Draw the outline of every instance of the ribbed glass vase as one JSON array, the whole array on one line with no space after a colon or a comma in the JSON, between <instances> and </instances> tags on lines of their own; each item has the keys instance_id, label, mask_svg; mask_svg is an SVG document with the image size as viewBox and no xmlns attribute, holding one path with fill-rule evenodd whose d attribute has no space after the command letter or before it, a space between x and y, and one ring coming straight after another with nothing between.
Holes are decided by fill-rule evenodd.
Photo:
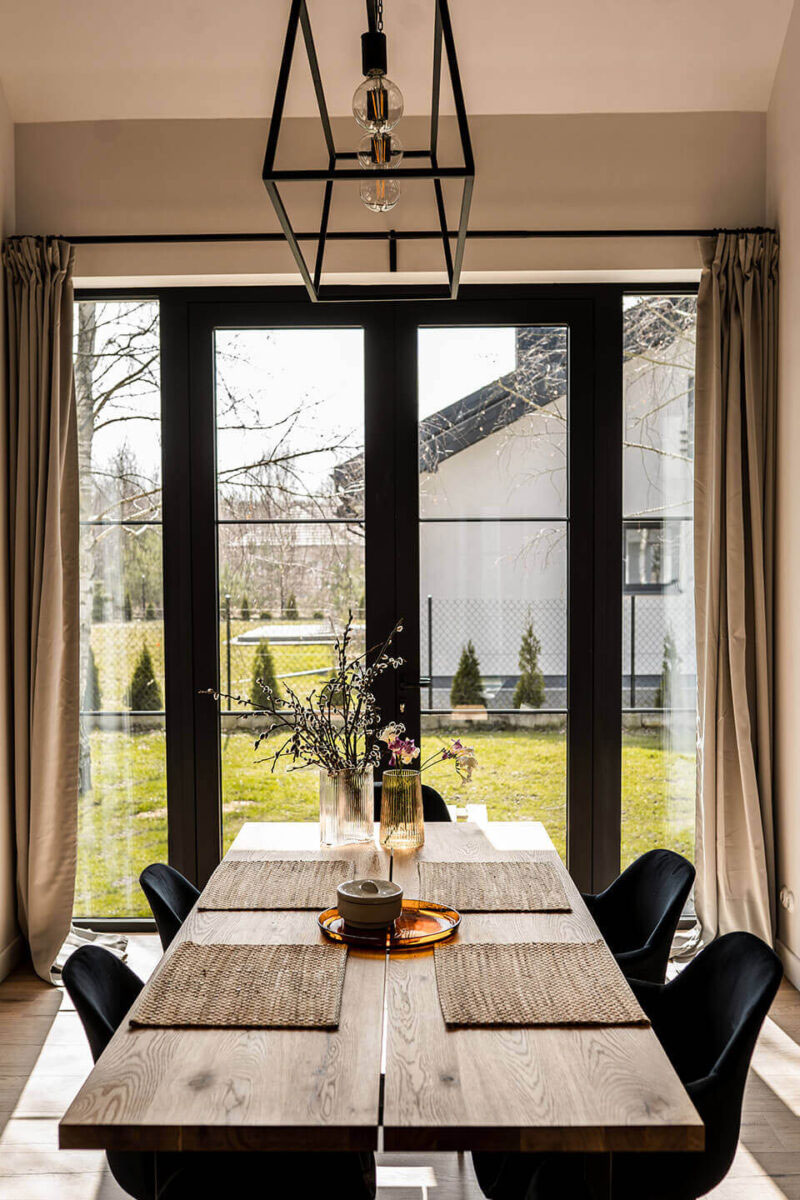
<instances>
[{"instance_id":1,"label":"ribbed glass vase","mask_svg":"<svg viewBox=\"0 0 800 1200\"><path fill-rule=\"evenodd\" d=\"M384 847L393 850L410 850L424 845L424 823L420 771L406 769L390 769L383 772L379 844Z\"/></svg>"},{"instance_id":2,"label":"ribbed glass vase","mask_svg":"<svg viewBox=\"0 0 800 1200\"><path fill-rule=\"evenodd\" d=\"M374 841L374 796L373 769L371 765L362 770L348 768L336 772L320 771L320 841L322 845L331 846Z\"/></svg>"}]
</instances>

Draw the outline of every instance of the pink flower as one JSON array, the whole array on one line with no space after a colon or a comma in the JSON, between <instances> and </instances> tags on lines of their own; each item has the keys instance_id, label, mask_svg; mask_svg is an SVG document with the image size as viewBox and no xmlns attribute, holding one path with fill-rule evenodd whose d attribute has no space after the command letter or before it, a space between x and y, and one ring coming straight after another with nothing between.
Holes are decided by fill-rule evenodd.
<instances>
[{"instance_id":1,"label":"pink flower","mask_svg":"<svg viewBox=\"0 0 800 1200\"><path fill-rule=\"evenodd\" d=\"M404 739L396 737L389 742L387 747L391 755L389 767L396 767L399 762L405 765L409 765L414 759L418 757L420 752L413 739Z\"/></svg>"}]
</instances>

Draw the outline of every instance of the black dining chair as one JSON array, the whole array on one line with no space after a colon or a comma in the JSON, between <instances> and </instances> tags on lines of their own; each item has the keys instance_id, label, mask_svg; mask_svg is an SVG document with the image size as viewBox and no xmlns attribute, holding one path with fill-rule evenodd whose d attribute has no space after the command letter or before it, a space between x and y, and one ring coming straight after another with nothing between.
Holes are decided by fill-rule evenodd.
<instances>
[{"instance_id":1,"label":"black dining chair","mask_svg":"<svg viewBox=\"0 0 800 1200\"><path fill-rule=\"evenodd\" d=\"M164 863L154 863L145 868L140 875L139 881L152 911L163 949L167 949L200 895L199 890L177 870Z\"/></svg>"},{"instance_id":2,"label":"black dining chair","mask_svg":"<svg viewBox=\"0 0 800 1200\"><path fill-rule=\"evenodd\" d=\"M430 785L422 783L423 819L427 822L436 822L453 821L450 812L440 793ZM379 821L380 817L382 786L381 782L374 782L374 820Z\"/></svg>"},{"instance_id":3,"label":"black dining chair","mask_svg":"<svg viewBox=\"0 0 800 1200\"><path fill-rule=\"evenodd\" d=\"M204 1152L107 1152L108 1165L117 1183L135 1200L198 1200L208 1196L265 1194L267 1180L292 1179L299 1194L332 1196L340 1200L374 1200L376 1187L374 1154L357 1152L297 1154L278 1152ZM67 959L61 977L85 1030L95 1063L101 1055L145 984L124 963L102 947L82 946Z\"/></svg>"},{"instance_id":4,"label":"black dining chair","mask_svg":"<svg viewBox=\"0 0 800 1200\"><path fill-rule=\"evenodd\" d=\"M731 1167L738 1141L745 1083L757 1037L780 984L782 969L777 955L761 940L743 931L722 936L706 948L675 979L664 985L633 981L631 985L651 1021L654 1030L705 1125L705 1150L692 1152L615 1154L612 1167L612 1199L620 1200L696 1200L718 1185ZM586 1157L579 1155L477 1155L472 1155L484 1194L495 1200L589 1200L583 1182Z\"/></svg>"},{"instance_id":5,"label":"black dining chair","mask_svg":"<svg viewBox=\"0 0 800 1200\"><path fill-rule=\"evenodd\" d=\"M665 849L654 849L640 856L603 892L583 897L592 916L626 977L664 984L672 943L678 923L695 878L695 867L678 853Z\"/></svg>"}]
</instances>

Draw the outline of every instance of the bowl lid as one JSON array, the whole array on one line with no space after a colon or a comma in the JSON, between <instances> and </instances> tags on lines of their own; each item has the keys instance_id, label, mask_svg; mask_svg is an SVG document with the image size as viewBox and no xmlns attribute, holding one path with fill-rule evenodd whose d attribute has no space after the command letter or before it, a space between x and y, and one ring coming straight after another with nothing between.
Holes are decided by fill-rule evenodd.
<instances>
[{"instance_id":1,"label":"bowl lid","mask_svg":"<svg viewBox=\"0 0 800 1200\"><path fill-rule=\"evenodd\" d=\"M337 889L337 894L346 898L351 902L367 905L383 903L387 900L402 895L402 888L397 884L388 880L371 878L348 880L339 885Z\"/></svg>"}]
</instances>

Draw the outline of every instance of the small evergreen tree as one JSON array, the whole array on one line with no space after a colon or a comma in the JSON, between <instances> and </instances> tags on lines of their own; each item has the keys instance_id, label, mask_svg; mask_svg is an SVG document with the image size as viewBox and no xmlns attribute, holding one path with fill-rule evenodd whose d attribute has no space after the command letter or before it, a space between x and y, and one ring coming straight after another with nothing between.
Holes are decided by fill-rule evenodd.
<instances>
[{"instance_id":1,"label":"small evergreen tree","mask_svg":"<svg viewBox=\"0 0 800 1200\"><path fill-rule=\"evenodd\" d=\"M248 622L251 618L251 614L248 596L244 595L242 599L241 610L241 619Z\"/></svg>"},{"instance_id":2,"label":"small evergreen tree","mask_svg":"<svg viewBox=\"0 0 800 1200\"><path fill-rule=\"evenodd\" d=\"M284 613L285 618L291 620L298 619L299 616L297 602L294 593L291 593L287 600Z\"/></svg>"},{"instance_id":3,"label":"small evergreen tree","mask_svg":"<svg viewBox=\"0 0 800 1200\"><path fill-rule=\"evenodd\" d=\"M532 621L529 621L523 633L518 662L520 674L513 696L513 707L518 708L524 707L537 708L542 707L545 697L545 685L544 678L539 666L539 657L541 653L541 643L534 633Z\"/></svg>"},{"instance_id":4,"label":"small evergreen tree","mask_svg":"<svg viewBox=\"0 0 800 1200\"><path fill-rule=\"evenodd\" d=\"M324 613L320 610L315 610L312 614L312 619L319 620L324 619Z\"/></svg>"},{"instance_id":5,"label":"small evergreen tree","mask_svg":"<svg viewBox=\"0 0 800 1200\"><path fill-rule=\"evenodd\" d=\"M148 621L156 621L156 613L155 608L151 601L147 603L145 614L145 619Z\"/></svg>"},{"instance_id":6,"label":"small evergreen tree","mask_svg":"<svg viewBox=\"0 0 800 1200\"><path fill-rule=\"evenodd\" d=\"M106 614L106 593L102 581L98 580L93 586L92 603L92 622L96 624L104 623Z\"/></svg>"},{"instance_id":7,"label":"small evergreen tree","mask_svg":"<svg viewBox=\"0 0 800 1200\"><path fill-rule=\"evenodd\" d=\"M259 619L264 620L272 620L272 613L268 610L262 609L259 615Z\"/></svg>"},{"instance_id":8,"label":"small evergreen tree","mask_svg":"<svg viewBox=\"0 0 800 1200\"><path fill-rule=\"evenodd\" d=\"M275 673L274 662L268 642L263 640L257 645L254 659L253 678L252 688L250 697L257 708L266 707L272 703L272 698L277 698L279 694L278 684ZM267 687L271 692L273 697L266 691Z\"/></svg>"},{"instance_id":9,"label":"small evergreen tree","mask_svg":"<svg viewBox=\"0 0 800 1200\"><path fill-rule=\"evenodd\" d=\"M664 636L660 682L655 695L654 708L668 708L671 702L674 687L677 677L680 660L671 629L668 629Z\"/></svg>"},{"instance_id":10,"label":"small evergreen tree","mask_svg":"<svg viewBox=\"0 0 800 1200\"><path fill-rule=\"evenodd\" d=\"M469 705L485 705L485 698L482 687L479 663L473 643L470 639L462 652L458 667L452 681L450 700L453 707Z\"/></svg>"},{"instance_id":11,"label":"small evergreen tree","mask_svg":"<svg viewBox=\"0 0 800 1200\"><path fill-rule=\"evenodd\" d=\"M99 711L102 706L102 694L99 679L99 674L93 650L90 645L89 652L88 665L83 705L85 711Z\"/></svg>"},{"instance_id":12,"label":"small evergreen tree","mask_svg":"<svg viewBox=\"0 0 800 1200\"><path fill-rule=\"evenodd\" d=\"M124 599L123 612L123 617L125 622L131 622L133 618L133 609L131 596L129 591L126 590Z\"/></svg>"},{"instance_id":13,"label":"small evergreen tree","mask_svg":"<svg viewBox=\"0 0 800 1200\"><path fill-rule=\"evenodd\" d=\"M126 696L127 706L134 711L158 711L163 709L163 699L160 685L156 679L153 663L149 648L145 641L138 657Z\"/></svg>"}]
</instances>

